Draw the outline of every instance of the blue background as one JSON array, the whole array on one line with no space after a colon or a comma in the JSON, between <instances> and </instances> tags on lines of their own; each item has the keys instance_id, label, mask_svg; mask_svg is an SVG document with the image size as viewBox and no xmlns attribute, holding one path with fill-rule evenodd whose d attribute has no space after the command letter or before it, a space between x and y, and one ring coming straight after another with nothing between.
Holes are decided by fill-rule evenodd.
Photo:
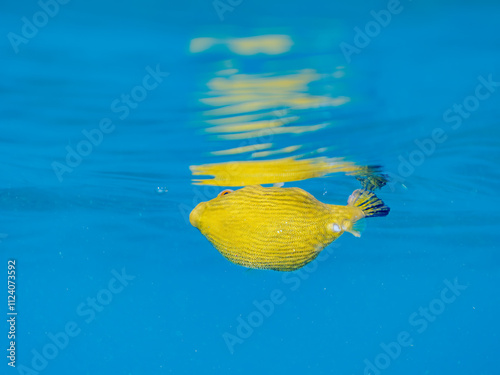
<instances>
[{"instance_id":1,"label":"blue background","mask_svg":"<svg viewBox=\"0 0 500 375\"><path fill-rule=\"evenodd\" d=\"M498 254L498 224L500 92L497 87L455 130L442 114L474 93L481 77L500 82L500 6L494 1L401 1L401 12L347 63L339 44L354 44L355 27L363 28L373 18L369 11L387 9L387 1L304 2L244 0L220 19L211 1L162 2L153 0L110 2L70 0L34 36L14 50L7 33L21 34L22 17L32 18L41 8L35 1L8 1L0 5L0 225L1 277L7 279L7 259L17 260L16 369L9 368L5 356L0 362L1 374L266 374L270 372L300 374L498 374L500 258ZM344 65L345 75L333 84L319 82L311 90L326 95L351 97L351 101L342 107L303 111L333 125L317 133L275 137L277 148L300 143L308 148L331 147L327 156L342 156L362 164L379 164L396 179L377 194L392 208L389 217L370 220L361 239L343 235L318 262L297 274L243 269L226 261L185 218L198 201L213 198L222 188L192 186L189 165L248 158L243 155L216 159L207 152L239 146L211 139L200 128L204 108L198 102L206 93L206 83L228 59L246 74L282 74L307 68L325 73ZM265 34L287 34L295 43L288 54L239 56L222 47L203 54L191 54L188 46L194 37L237 38ZM60 181L51 167L54 162L64 163L68 147L76 148L83 138L82 131L97 128L102 118L110 118L116 128ZM342 205L359 183L350 176L335 175L286 185L303 187L324 202ZM142 82L148 68L158 66L170 74L122 121L110 108L112 102ZM257 310L254 303L269 299L275 289L283 296L270 315L257 322L248 337L229 347L224 338L238 333L238 326ZM51 343L49 335L64 331L68 322L76 322L79 332L33 373L33 358ZM409 174L402 170L420 141L430 137L435 128L442 128L447 138ZM78 308L90 298L113 298L89 323ZM445 307L423 326L411 323L411 315L430 305ZM396 341L401 332L408 332L413 344L388 357L381 346ZM123 270L134 277L118 294L105 292L114 274ZM438 304L443 290L454 280L467 287L450 303ZM8 350L7 325L4 321L0 337L3 354ZM7 320L7 289L1 307ZM367 370L367 361L379 364L379 369Z\"/></svg>"}]
</instances>

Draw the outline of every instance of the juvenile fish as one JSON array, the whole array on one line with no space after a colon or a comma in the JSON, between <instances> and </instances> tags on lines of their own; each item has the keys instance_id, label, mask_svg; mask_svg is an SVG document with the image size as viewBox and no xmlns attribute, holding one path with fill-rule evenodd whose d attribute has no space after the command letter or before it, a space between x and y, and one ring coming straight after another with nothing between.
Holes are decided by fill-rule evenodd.
<instances>
[{"instance_id":1,"label":"juvenile fish","mask_svg":"<svg viewBox=\"0 0 500 375\"><path fill-rule=\"evenodd\" d=\"M352 193L346 206L325 204L319 201L309 193L299 188L263 187L259 185L253 185L235 191L225 190L212 200L198 204L190 214L190 221L213 245L223 256L233 263L250 268L290 271L298 269L315 259L323 249L345 232L349 232L358 237L361 234L352 227L357 221L366 217L386 216L390 210L373 192L359 189Z\"/></svg>"}]
</instances>

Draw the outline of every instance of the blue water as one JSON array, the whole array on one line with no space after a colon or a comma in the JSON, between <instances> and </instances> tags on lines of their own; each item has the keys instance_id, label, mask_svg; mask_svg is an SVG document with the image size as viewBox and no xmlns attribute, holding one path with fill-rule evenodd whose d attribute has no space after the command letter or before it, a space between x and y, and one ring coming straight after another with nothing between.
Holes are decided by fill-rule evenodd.
<instances>
[{"instance_id":1,"label":"blue water","mask_svg":"<svg viewBox=\"0 0 500 375\"><path fill-rule=\"evenodd\" d=\"M219 16L211 1L171 2L144 1L107 2L72 0L44 18L36 1L3 2L0 8L0 117L2 129L0 136L0 235L3 321L1 334L1 374L289 374L498 374L500 258L498 254L500 123L500 7L497 2L405 1L398 3L358 1L352 3L243 0ZM311 95L351 98L344 105L291 109L305 124L328 123L328 127L311 133L275 135L271 141L275 150L292 145L302 145L304 154L326 147L325 157L344 157L361 165L381 165L393 180L377 193L391 208L390 216L370 220L361 238L345 234L304 270L292 274L244 269L225 260L187 220L188 212L201 200L213 199L224 187L192 186L189 165L251 159L249 155L213 156L209 152L241 146L242 141L222 141L204 132L207 106L199 101L210 94L206 84L225 68L252 76L278 77L310 68L322 76L306 87ZM326 203L342 204L359 184L352 176L339 174L285 184L302 187ZM294 44L283 54L237 54L226 46L229 39L271 34L288 36ZM7 267L8 259L16 261L15 369L8 365ZM356 26L363 31L378 11L396 8L386 26L373 29L369 40L355 46ZM203 52L191 53L190 42L199 37L216 37L219 44ZM134 90L136 95L146 94L134 108L118 109L123 96ZM23 18L44 25L23 38ZM85 133L93 130L95 146L84 148ZM346 60L342 42L357 48ZM67 156L77 149L85 156Z\"/></svg>"}]
</instances>

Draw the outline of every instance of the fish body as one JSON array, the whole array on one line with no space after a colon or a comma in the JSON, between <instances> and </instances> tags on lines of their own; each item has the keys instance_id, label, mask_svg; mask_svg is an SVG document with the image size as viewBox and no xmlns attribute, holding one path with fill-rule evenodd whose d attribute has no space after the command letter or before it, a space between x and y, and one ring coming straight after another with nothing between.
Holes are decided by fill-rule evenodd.
<instances>
[{"instance_id":1,"label":"fish body","mask_svg":"<svg viewBox=\"0 0 500 375\"><path fill-rule=\"evenodd\" d=\"M359 235L353 228L355 222L365 217L388 215L389 209L373 193L363 190L356 190L351 196L346 206L324 204L307 192L299 188L263 187L259 185L253 185L234 191L226 190L210 201L198 204L190 215L190 221L214 246L223 256L232 262L249 268L268 269L280 271L292 271L300 268L315 259L322 250L346 231Z\"/></svg>"}]
</instances>

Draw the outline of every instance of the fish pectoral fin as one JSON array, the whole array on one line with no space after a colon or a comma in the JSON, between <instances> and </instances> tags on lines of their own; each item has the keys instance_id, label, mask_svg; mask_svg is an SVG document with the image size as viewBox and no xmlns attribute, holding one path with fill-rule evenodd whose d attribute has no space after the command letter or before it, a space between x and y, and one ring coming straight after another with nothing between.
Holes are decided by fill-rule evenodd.
<instances>
[{"instance_id":1,"label":"fish pectoral fin","mask_svg":"<svg viewBox=\"0 0 500 375\"><path fill-rule=\"evenodd\" d=\"M366 227L366 220L362 219L361 219L348 226L347 230L346 228L345 230L350 233L356 237L361 237L362 230L363 231L364 231Z\"/></svg>"},{"instance_id":2,"label":"fish pectoral fin","mask_svg":"<svg viewBox=\"0 0 500 375\"><path fill-rule=\"evenodd\" d=\"M361 232L357 231L353 229L347 229L349 230L345 230L345 231L350 233L356 237L359 237L357 238L361 237Z\"/></svg>"},{"instance_id":3,"label":"fish pectoral fin","mask_svg":"<svg viewBox=\"0 0 500 375\"><path fill-rule=\"evenodd\" d=\"M366 228L367 223L365 219L361 219L357 221L352 225L352 227L353 229L358 232L363 232Z\"/></svg>"}]
</instances>

